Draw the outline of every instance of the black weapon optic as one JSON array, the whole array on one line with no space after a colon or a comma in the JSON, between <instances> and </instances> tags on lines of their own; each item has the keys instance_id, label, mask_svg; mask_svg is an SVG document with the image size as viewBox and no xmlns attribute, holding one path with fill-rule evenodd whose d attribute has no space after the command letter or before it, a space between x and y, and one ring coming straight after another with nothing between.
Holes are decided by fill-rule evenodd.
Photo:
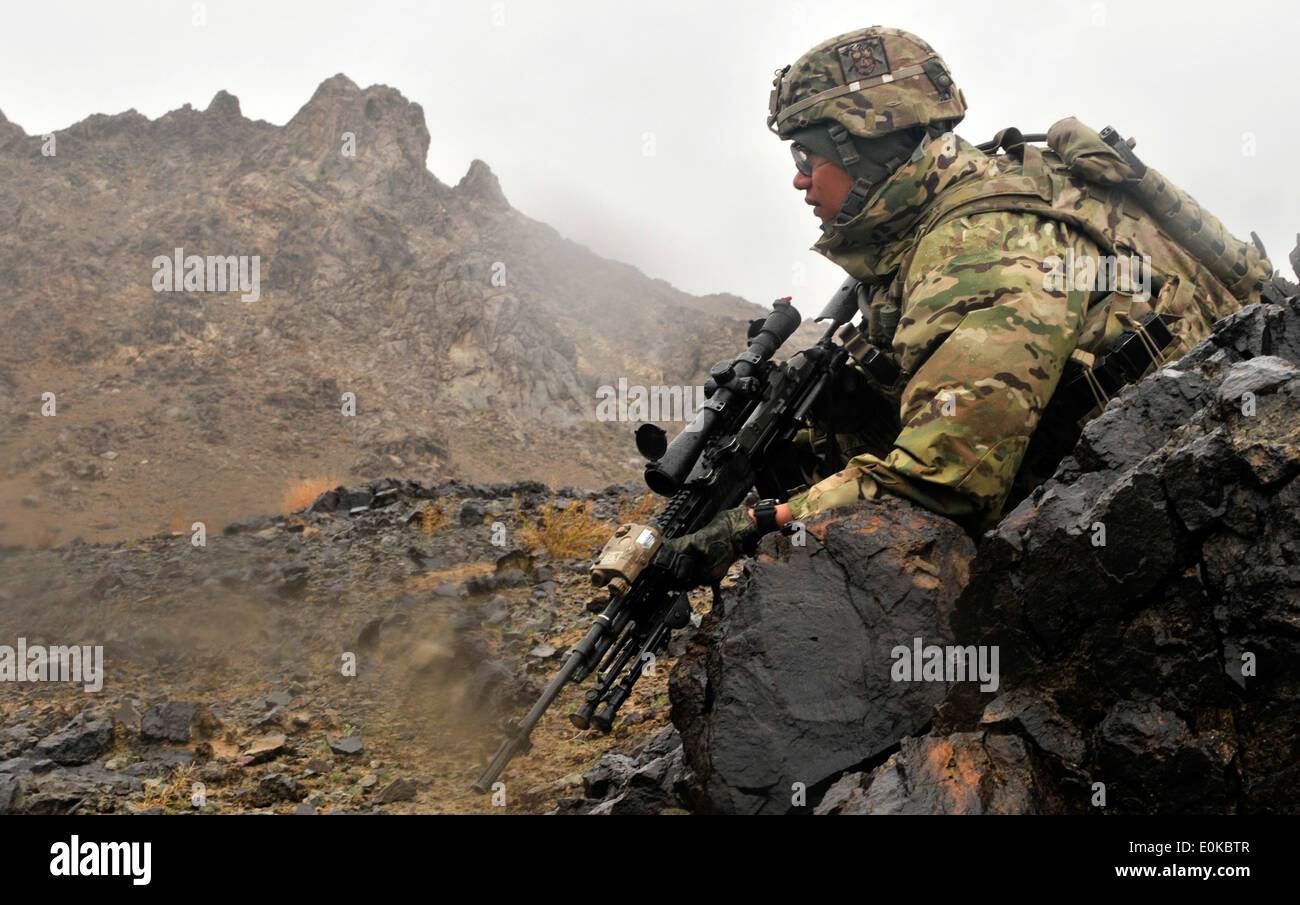
<instances>
[{"instance_id":1,"label":"black weapon optic","mask_svg":"<svg viewBox=\"0 0 1300 905\"><path fill-rule=\"evenodd\" d=\"M661 496L670 497L682 487L705 446L723 423L722 413L732 404L744 402L758 391L757 371L798 328L802 318L787 297L774 302L774 311L764 319L751 323L748 348L733 360L714 364L705 387L706 401L694 418L670 443L664 445L665 435L661 428L646 424L636 432L637 448L649 461L645 469L645 480L648 487Z\"/></svg>"}]
</instances>

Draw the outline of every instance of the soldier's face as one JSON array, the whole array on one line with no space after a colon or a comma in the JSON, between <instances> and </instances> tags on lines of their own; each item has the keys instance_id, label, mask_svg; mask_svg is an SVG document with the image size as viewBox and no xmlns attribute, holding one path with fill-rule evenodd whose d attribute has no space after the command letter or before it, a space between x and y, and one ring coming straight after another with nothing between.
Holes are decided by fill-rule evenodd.
<instances>
[{"instance_id":1,"label":"soldier's face","mask_svg":"<svg viewBox=\"0 0 1300 905\"><path fill-rule=\"evenodd\" d=\"M804 193L806 203L813 206L813 212L824 224L838 215L855 181L845 170L821 156L810 152L807 157L813 169L811 175L805 175L797 171L793 184L795 188Z\"/></svg>"}]
</instances>

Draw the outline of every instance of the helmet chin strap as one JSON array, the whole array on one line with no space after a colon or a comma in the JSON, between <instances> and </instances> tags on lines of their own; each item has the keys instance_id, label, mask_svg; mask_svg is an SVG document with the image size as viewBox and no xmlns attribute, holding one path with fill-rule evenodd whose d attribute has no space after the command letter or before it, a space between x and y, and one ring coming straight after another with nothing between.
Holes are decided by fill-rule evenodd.
<instances>
[{"instance_id":1,"label":"helmet chin strap","mask_svg":"<svg viewBox=\"0 0 1300 905\"><path fill-rule=\"evenodd\" d=\"M860 213L870 193L871 188L877 183L865 178L859 177L855 181L837 215L833 220L836 225L847 223Z\"/></svg>"},{"instance_id":2,"label":"helmet chin strap","mask_svg":"<svg viewBox=\"0 0 1300 905\"><path fill-rule=\"evenodd\" d=\"M907 161L918 159L926 143L944 132L933 124L926 126L925 133L919 141L914 141L909 130L861 144L868 145L866 156L856 155L856 162L843 168L856 179L844 203L833 221L833 225L843 225L857 216L862 210L873 187L893 174ZM880 158L886 154L890 155L881 162ZM834 126L830 130L834 139Z\"/></svg>"}]
</instances>

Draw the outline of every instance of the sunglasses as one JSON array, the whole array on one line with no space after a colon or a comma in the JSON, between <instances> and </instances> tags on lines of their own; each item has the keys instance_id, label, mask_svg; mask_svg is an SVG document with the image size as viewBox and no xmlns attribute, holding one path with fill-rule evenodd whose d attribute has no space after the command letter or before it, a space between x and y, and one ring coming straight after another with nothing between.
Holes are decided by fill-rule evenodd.
<instances>
[{"instance_id":1,"label":"sunglasses","mask_svg":"<svg viewBox=\"0 0 1300 905\"><path fill-rule=\"evenodd\" d=\"M808 177L812 175L814 168L811 158L813 152L796 142L792 142L790 148L795 165L799 173Z\"/></svg>"}]
</instances>

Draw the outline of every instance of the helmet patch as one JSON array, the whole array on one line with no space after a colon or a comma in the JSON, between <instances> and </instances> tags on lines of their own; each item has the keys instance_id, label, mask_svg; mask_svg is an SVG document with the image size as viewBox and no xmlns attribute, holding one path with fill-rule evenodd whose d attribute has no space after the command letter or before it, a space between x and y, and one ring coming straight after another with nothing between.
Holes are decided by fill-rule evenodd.
<instances>
[{"instance_id":1,"label":"helmet patch","mask_svg":"<svg viewBox=\"0 0 1300 905\"><path fill-rule=\"evenodd\" d=\"M882 39L878 37L868 37L836 48L845 82L866 79L886 74L890 71Z\"/></svg>"}]
</instances>

